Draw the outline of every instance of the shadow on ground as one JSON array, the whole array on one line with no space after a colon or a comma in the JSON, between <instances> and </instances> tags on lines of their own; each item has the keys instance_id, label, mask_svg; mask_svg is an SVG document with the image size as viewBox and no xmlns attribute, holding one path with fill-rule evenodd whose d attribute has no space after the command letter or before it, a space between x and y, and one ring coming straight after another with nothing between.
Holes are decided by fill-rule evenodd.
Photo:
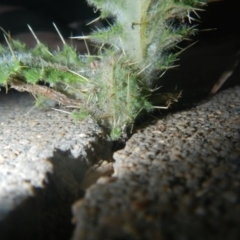
<instances>
[{"instance_id":1,"label":"shadow on ground","mask_svg":"<svg viewBox=\"0 0 240 240\"><path fill-rule=\"evenodd\" d=\"M84 195L84 191L80 189L80 183L87 168L85 162L80 159L75 159L71 157L69 152L62 152L58 150L54 154L49 160L53 165L54 170L53 174L48 173L48 182L45 183L45 188L34 188L33 191L36 195L27 199L20 205L6 216L0 223L0 236L1 240L27 239L43 240L41 239L50 240L65 240L70 238L74 227L71 223L71 206L73 202L83 197Z\"/></svg>"}]
</instances>

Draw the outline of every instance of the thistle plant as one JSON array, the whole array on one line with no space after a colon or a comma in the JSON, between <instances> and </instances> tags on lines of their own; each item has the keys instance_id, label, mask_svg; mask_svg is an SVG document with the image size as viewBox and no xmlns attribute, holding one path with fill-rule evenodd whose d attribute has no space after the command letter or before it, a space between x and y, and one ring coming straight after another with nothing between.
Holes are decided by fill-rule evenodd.
<instances>
[{"instance_id":1,"label":"thistle plant","mask_svg":"<svg viewBox=\"0 0 240 240\"><path fill-rule=\"evenodd\" d=\"M8 48L0 47L0 84L22 91L28 91L37 96L42 96L56 100L63 105L69 105L79 109L74 115L81 119L89 115L96 119L106 130L113 139L117 139L133 125L135 120L141 113L150 111L155 108L164 108L168 106L154 106L150 100L160 74L173 66L175 60L179 53L175 51L176 44L195 33L195 28L187 24L193 20L192 16L204 3L200 0L88 0L88 3L100 11L100 19L113 18L112 22L107 28L97 29L88 36L75 37L82 40L89 39L98 47L98 55L87 54L83 55L78 55L74 48L68 45L63 41L63 46L61 50L50 52L48 47L39 42L36 35L37 44L35 48L29 50L24 44L6 37ZM48 85L38 85L39 81L42 81Z\"/></svg>"}]
</instances>

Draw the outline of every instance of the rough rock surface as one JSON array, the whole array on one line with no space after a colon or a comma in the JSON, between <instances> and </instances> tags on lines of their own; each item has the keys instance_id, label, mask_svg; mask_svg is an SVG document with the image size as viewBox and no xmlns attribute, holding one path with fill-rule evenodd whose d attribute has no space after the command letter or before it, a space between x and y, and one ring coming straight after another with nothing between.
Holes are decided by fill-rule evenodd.
<instances>
[{"instance_id":1,"label":"rough rock surface","mask_svg":"<svg viewBox=\"0 0 240 240\"><path fill-rule=\"evenodd\" d=\"M88 166L101 159L109 159L111 155L110 148L107 143L103 131L90 119L80 122L74 121L70 114L65 113L52 110L40 110L34 107L34 99L29 94L19 93L12 91L7 95L2 91L0 95L0 239L46 239L67 239L70 237L71 223L70 205L77 199L83 196L83 192L80 187L80 183ZM62 218L62 221L55 220Z\"/></svg>"},{"instance_id":2,"label":"rough rock surface","mask_svg":"<svg viewBox=\"0 0 240 240\"><path fill-rule=\"evenodd\" d=\"M141 239L177 239L182 240L199 239L220 239L237 240L240 235L240 112L240 86L224 91L191 109L169 114L168 116L140 128L131 138L124 149L114 153L114 175L109 178L100 178L97 183L88 189L83 200L77 201L73 207L73 211L76 227L72 240Z\"/></svg>"}]
</instances>

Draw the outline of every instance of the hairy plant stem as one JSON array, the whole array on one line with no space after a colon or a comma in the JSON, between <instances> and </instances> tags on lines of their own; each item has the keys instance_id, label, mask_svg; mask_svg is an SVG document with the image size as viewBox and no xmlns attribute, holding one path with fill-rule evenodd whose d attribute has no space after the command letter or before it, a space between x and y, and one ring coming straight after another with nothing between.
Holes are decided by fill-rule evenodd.
<instances>
[{"instance_id":1,"label":"hairy plant stem","mask_svg":"<svg viewBox=\"0 0 240 240\"><path fill-rule=\"evenodd\" d=\"M204 3L200 0L96 0L88 0L89 4L101 12L100 18L114 18L113 24L103 29L97 29L89 36L75 37L81 39L89 39L100 47L98 55L89 55L79 56L74 49L63 42L62 50L50 52L48 48L38 41L36 47L30 51L23 43L7 38L8 48L0 47L0 84L14 88L19 91L26 91L55 100L63 105L71 105L79 108L79 112L74 114L75 118L82 119L90 115L98 121L108 132L112 139L119 139L128 129L132 129L135 119L142 113L151 111L155 108L167 108L177 97L158 96L158 102L153 96L159 74L171 68L178 55L175 48L178 43L195 32L195 28L188 25L187 21L191 22L193 18L191 14L198 10L197 6L201 7ZM38 85L39 81L43 81L46 85ZM161 106L162 101L167 105Z\"/></svg>"}]
</instances>

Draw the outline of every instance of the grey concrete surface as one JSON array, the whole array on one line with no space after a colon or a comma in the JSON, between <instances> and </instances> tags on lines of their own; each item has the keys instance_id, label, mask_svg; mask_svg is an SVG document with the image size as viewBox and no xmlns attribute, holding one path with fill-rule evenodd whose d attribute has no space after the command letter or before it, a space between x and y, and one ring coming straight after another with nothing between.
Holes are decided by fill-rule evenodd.
<instances>
[{"instance_id":1,"label":"grey concrete surface","mask_svg":"<svg viewBox=\"0 0 240 240\"><path fill-rule=\"evenodd\" d=\"M194 239L201 240L205 239L237 240L240 235L240 112L240 86L224 91L190 109L176 112L140 127L127 143L124 149L114 153L114 174L110 177L100 178L97 183L88 189L83 199L74 204L73 211L76 226L72 240L132 239L172 239L187 240Z\"/></svg>"},{"instance_id":2,"label":"grey concrete surface","mask_svg":"<svg viewBox=\"0 0 240 240\"><path fill-rule=\"evenodd\" d=\"M63 210L67 213L68 217L66 220L70 225L70 205L76 200L84 194L80 187L80 183L88 167L99 160L109 159L111 155L111 148L107 143L105 134L102 130L93 120L89 119L80 122L74 121L70 114L49 109L41 110L34 107L34 99L29 93L19 93L11 90L7 96L3 91L0 95L0 239L16 239L13 237L23 236L33 237L32 239L59 239L56 232L59 232L56 228L49 230L49 235L44 237L45 228L37 229L34 233L34 228L39 225L44 225L40 211L51 212L53 218L57 219ZM30 199L35 199L30 208L28 206L22 207ZM56 214L56 209L60 209L60 204L69 205ZM44 206L50 204L52 202L50 208L46 207L43 211ZM29 232L24 235L26 225ZM18 212L21 208L26 210ZM35 221L37 217L40 221ZM38 238L34 237L38 233ZM51 238L54 233L55 231L55 236Z\"/></svg>"}]
</instances>

